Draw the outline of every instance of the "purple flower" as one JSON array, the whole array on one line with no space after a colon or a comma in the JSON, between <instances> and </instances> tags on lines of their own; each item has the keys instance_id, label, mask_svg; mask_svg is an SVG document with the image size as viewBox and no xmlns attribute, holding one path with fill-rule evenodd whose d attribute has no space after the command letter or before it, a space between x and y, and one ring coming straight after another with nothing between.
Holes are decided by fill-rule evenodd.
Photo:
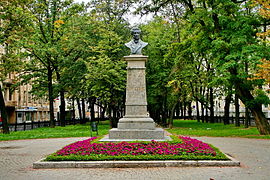
<instances>
[{"instance_id":1,"label":"purple flower","mask_svg":"<svg viewBox=\"0 0 270 180\"><path fill-rule=\"evenodd\" d=\"M84 155L101 154L114 156L123 155L149 155L147 154L156 155L180 155L184 153L187 154L191 153L195 154L204 155L210 155L215 156L216 154L215 150L205 143L196 139L193 139L189 137L179 136L180 139L182 139L182 143L178 143L158 142L153 140L148 143L142 143L138 142L134 143L123 142L115 143L110 142L106 143L92 143L90 142L97 138L95 137L85 140L76 142L65 147L55 153L60 156L65 156L73 154L76 155Z\"/></svg>"}]
</instances>

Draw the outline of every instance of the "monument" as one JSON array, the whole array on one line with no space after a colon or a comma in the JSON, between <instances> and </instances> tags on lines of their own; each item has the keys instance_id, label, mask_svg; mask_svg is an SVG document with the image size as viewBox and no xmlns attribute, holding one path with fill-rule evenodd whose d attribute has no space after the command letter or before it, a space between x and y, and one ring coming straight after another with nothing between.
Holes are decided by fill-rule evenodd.
<instances>
[{"instance_id":1,"label":"monument","mask_svg":"<svg viewBox=\"0 0 270 180\"><path fill-rule=\"evenodd\" d=\"M147 56L142 56L142 49L149 44L142 41L140 37L141 32L139 28L132 28L131 33L133 35L133 39L129 42L125 44L131 51L131 55L123 57L127 62L127 80L125 109L125 116L119 120L118 127L110 130L109 133L108 141L127 140L165 140L164 130L161 128L156 128L155 124L153 119L149 117L147 110L146 82L145 77L145 63L147 60Z\"/></svg>"}]
</instances>

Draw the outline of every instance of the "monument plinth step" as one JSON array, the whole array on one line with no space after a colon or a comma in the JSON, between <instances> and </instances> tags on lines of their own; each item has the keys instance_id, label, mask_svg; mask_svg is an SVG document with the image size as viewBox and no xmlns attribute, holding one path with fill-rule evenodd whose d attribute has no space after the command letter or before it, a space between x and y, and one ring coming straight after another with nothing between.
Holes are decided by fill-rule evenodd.
<instances>
[{"instance_id":1,"label":"monument plinth step","mask_svg":"<svg viewBox=\"0 0 270 180\"><path fill-rule=\"evenodd\" d=\"M141 118L135 117L125 117L120 119L117 127L120 129L149 129L154 130L156 128L153 119L149 117L139 117Z\"/></svg>"},{"instance_id":2,"label":"monument plinth step","mask_svg":"<svg viewBox=\"0 0 270 180\"><path fill-rule=\"evenodd\" d=\"M124 129L114 128L109 131L109 139L153 139L151 140L159 139L163 139L165 140L164 130L162 128L148 129Z\"/></svg>"}]
</instances>

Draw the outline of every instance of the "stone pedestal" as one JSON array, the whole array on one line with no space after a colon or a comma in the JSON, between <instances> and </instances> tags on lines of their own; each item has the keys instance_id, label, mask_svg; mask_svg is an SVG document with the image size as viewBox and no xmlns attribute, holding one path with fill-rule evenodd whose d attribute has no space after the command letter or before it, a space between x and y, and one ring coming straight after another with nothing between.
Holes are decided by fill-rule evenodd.
<instances>
[{"instance_id":1,"label":"stone pedestal","mask_svg":"<svg viewBox=\"0 0 270 180\"><path fill-rule=\"evenodd\" d=\"M165 139L164 130L160 128L156 128L153 119L148 116L147 109L146 87L145 72L145 63L147 59L147 56L139 55L131 55L124 57L127 62L127 76L126 99L126 104L125 102L126 111L125 116L119 120L118 128L114 128L109 131L109 139L135 139L133 140L140 139L156 139L160 140Z\"/></svg>"}]
</instances>

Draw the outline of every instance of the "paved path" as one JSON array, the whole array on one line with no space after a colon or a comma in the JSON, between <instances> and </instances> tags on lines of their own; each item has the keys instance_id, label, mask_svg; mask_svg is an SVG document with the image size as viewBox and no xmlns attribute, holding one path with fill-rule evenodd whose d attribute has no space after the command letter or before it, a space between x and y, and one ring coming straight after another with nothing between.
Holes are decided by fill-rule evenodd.
<instances>
[{"instance_id":1,"label":"paved path","mask_svg":"<svg viewBox=\"0 0 270 180\"><path fill-rule=\"evenodd\" d=\"M32 169L32 163L70 143L78 140L87 139L85 138L70 138L48 139L24 140L0 142L0 180L84 180L88 179L101 180L111 180L109 179L118 180L138 180L162 180L166 179L173 180L208 180L211 178L217 180L270 180L270 140L247 139L241 138L221 138L199 137L197 138L214 145L222 150L222 151L231 155L242 163L242 167L224 167L220 168L216 167L204 167L164 168L135 168L121 169L122 168L111 169Z\"/></svg>"}]
</instances>

